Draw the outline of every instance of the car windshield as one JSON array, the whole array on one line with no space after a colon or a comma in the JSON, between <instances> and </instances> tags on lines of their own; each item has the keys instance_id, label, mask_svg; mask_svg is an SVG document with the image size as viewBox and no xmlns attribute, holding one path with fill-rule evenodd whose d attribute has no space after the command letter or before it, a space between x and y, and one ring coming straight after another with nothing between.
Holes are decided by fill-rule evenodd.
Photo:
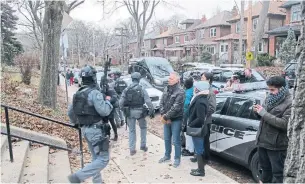
<instances>
[{"instance_id":1,"label":"car windshield","mask_svg":"<svg viewBox=\"0 0 305 184\"><path fill-rule=\"evenodd\" d=\"M173 73L173 70L171 66L169 65L158 64L156 65L151 65L150 68L150 73L151 71L152 75L163 76L169 76L172 71Z\"/></svg>"},{"instance_id":2,"label":"car windshield","mask_svg":"<svg viewBox=\"0 0 305 184\"><path fill-rule=\"evenodd\" d=\"M169 76L171 72L173 72L174 71L172 67L168 61L164 58L156 58L158 59L152 58L148 58L150 59L145 59L147 65L152 75L161 76L159 77Z\"/></svg>"},{"instance_id":3,"label":"car windshield","mask_svg":"<svg viewBox=\"0 0 305 184\"><path fill-rule=\"evenodd\" d=\"M252 72L253 76L258 80L256 81L265 81L265 79L259 72L255 71Z\"/></svg>"}]
</instances>

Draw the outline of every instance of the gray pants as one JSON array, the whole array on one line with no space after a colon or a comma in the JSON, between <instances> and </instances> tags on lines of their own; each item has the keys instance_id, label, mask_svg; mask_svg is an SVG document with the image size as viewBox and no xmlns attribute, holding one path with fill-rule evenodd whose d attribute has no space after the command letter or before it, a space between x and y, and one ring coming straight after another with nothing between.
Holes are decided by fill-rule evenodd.
<instances>
[{"instance_id":1,"label":"gray pants","mask_svg":"<svg viewBox=\"0 0 305 184\"><path fill-rule=\"evenodd\" d=\"M91 152L92 162L88 164L82 169L78 170L75 174L82 182L86 179L92 177L92 182L95 183L102 183L101 170L105 168L108 164L109 160L109 151L103 151L105 152L96 153L100 150L96 150L97 147L93 147L93 145L97 143L100 139L101 135L102 137L101 129L92 127L83 127L82 130L84 136L86 141L87 141L90 152Z\"/></svg>"},{"instance_id":2,"label":"gray pants","mask_svg":"<svg viewBox=\"0 0 305 184\"><path fill-rule=\"evenodd\" d=\"M132 151L136 149L136 120L138 120L140 129L141 139L141 147L146 147L146 143L147 127L147 123L144 117L142 118L137 119L133 117L128 117L127 120L128 125L129 129L129 145L130 151Z\"/></svg>"},{"instance_id":3,"label":"gray pants","mask_svg":"<svg viewBox=\"0 0 305 184\"><path fill-rule=\"evenodd\" d=\"M118 107L119 108L115 108L114 114L114 118L117 125L121 125L121 121L122 121L126 120L124 118L124 114L122 110Z\"/></svg>"}]
</instances>

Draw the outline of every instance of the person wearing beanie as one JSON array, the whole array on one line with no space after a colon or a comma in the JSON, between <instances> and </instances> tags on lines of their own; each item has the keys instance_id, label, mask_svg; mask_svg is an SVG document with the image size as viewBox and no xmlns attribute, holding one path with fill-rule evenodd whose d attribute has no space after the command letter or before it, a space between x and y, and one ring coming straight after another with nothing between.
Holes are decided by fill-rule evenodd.
<instances>
[{"instance_id":1,"label":"person wearing beanie","mask_svg":"<svg viewBox=\"0 0 305 184\"><path fill-rule=\"evenodd\" d=\"M212 88L213 76L213 74L209 72L205 72L201 77L201 81L205 81L209 82L210 85L208 98L209 106L207 113L206 124L207 122L207 132L205 137L204 138L204 142L205 149L204 147L205 153L205 158L209 164L210 160L210 132L212 121L212 114L215 112L216 108L216 97L215 93Z\"/></svg>"},{"instance_id":2,"label":"person wearing beanie","mask_svg":"<svg viewBox=\"0 0 305 184\"><path fill-rule=\"evenodd\" d=\"M187 129L186 131L187 135L191 136L193 141L195 151L197 159L198 167L197 169L192 169L190 174L194 176L205 176L205 167L206 163L204 151L204 138L206 134L207 130L207 126L206 119L209 107L208 96L210 92L210 85L208 82L204 81L199 81L201 82L196 82L194 85L194 94L188 109L188 114L187 125Z\"/></svg>"},{"instance_id":3,"label":"person wearing beanie","mask_svg":"<svg viewBox=\"0 0 305 184\"><path fill-rule=\"evenodd\" d=\"M185 89L185 93L184 110L184 116L182 130L184 134L185 138L185 149L182 150L182 155L185 156L193 156L194 154L194 148L193 141L191 136L186 135L185 130L186 132L186 122L188 117L187 116L187 111L191 100L193 96L193 90L194 92L193 83L194 82L192 77L191 77L187 79L186 79L184 83Z\"/></svg>"}]
</instances>

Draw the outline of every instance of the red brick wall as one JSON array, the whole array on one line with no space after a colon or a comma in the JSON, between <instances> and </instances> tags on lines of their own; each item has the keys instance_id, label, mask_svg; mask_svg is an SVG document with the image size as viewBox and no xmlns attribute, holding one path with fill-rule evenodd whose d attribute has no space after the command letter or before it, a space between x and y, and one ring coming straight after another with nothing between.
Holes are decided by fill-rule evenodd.
<instances>
[{"instance_id":1,"label":"red brick wall","mask_svg":"<svg viewBox=\"0 0 305 184\"><path fill-rule=\"evenodd\" d=\"M227 35L231 33L231 28L229 27L221 27L220 30L220 37L226 36Z\"/></svg>"},{"instance_id":2,"label":"red brick wall","mask_svg":"<svg viewBox=\"0 0 305 184\"><path fill-rule=\"evenodd\" d=\"M180 38L180 44L184 44L184 37L185 35L184 34L179 36Z\"/></svg>"},{"instance_id":3,"label":"red brick wall","mask_svg":"<svg viewBox=\"0 0 305 184\"><path fill-rule=\"evenodd\" d=\"M290 9L286 9L286 14L285 25L286 25L290 24L291 16L291 9L289 8Z\"/></svg>"},{"instance_id":4,"label":"red brick wall","mask_svg":"<svg viewBox=\"0 0 305 184\"><path fill-rule=\"evenodd\" d=\"M270 36L269 39L269 55L274 56L275 56L275 36Z\"/></svg>"}]
</instances>

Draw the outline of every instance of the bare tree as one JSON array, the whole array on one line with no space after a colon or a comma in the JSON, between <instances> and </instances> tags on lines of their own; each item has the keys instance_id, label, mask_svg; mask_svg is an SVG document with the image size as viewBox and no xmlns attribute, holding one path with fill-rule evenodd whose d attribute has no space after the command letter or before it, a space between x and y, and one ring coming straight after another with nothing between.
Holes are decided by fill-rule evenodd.
<instances>
[{"instance_id":1,"label":"bare tree","mask_svg":"<svg viewBox=\"0 0 305 184\"><path fill-rule=\"evenodd\" d=\"M255 58L257 56L259 43L262 39L264 34L265 29L264 31L265 25L264 27L267 17L267 16L269 9L270 1L263 1L262 8L259 15L258 23L257 27L255 31L254 44L255 52L254 50L254 54ZM256 66L256 62L254 62L253 65Z\"/></svg>"},{"instance_id":2,"label":"bare tree","mask_svg":"<svg viewBox=\"0 0 305 184\"><path fill-rule=\"evenodd\" d=\"M305 120L304 116L305 112L305 100L304 96L305 92L305 1L301 1L302 23L300 43L300 49L298 61L298 65L296 71L296 87L295 91L291 117L288 126L288 135L289 141L287 153L287 157L285 161L284 178L284 183L305 183L305 161L304 157L305 153Z\"/></svg>"},{"instance_id":3,"label":"bare tree","mask_svg":"<svg viewBox=\"0 0 305 184\"><path fill-rule=\"evenodd\" d=\"M39 98L38 96L39 102L43 105L48 106L52 108L56 108L57 94L57 82L58 78L56 74L58 74L59 52L59 43L60 39L62 22L64 13L64 11L70 12L73 8L77 7L74 5L70 6L65 4L65 1L44 1L44 17L42 23L43 43L42 47L43 51L41 71L41 76L39 90Z\"/></svg>"},{"instance_id":4,"label":"bare tree","mask_svg":"<svg viewBox=\"0 0 305 184\"><path fill-rule=\"evenodd\" d=\"M119 23L117 27L122 27L126 30L126 34L127 38L131 39L135 38L137 34L136 35L137 31L137 28L135 20L134 21L133 17L129 17L128 19L124 20L123 21Z\"/></svg>"},{"instance_id":5,"label":"bare tree","mask_svg":"<svg viewBox=\"0 0 305 184\"><path fill-rule=\"evenodd\" d=\"M152 23L152 28L155 30L160 30L161 28L170 27L174 27L178 28L179 27L179 23L186 17L180 14L176 14L167 19L163 19L157 20L153 22Z\"/></svg>"}]
</instances>

